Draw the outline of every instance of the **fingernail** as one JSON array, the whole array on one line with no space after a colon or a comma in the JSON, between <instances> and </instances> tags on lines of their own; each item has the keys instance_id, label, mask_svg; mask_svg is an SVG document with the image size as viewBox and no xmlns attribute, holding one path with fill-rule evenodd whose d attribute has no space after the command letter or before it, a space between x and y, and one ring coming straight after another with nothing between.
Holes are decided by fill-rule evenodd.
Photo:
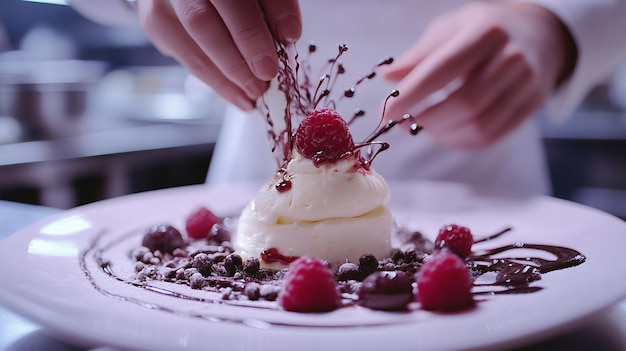
<instances>
[{"instance_id":1,"label":"fingernail","mask_svg":"<svg viewBox=\"0 0 626 351\"><path fill-rule=\"evenodd\" d=\"M244 90L247 94L250 99L255 100L265 92L267 83L259 81L255 81L253 82L249 82L244 85Z\"/></svg>"},{"instance_id":2,"label":"fingernail","mask_svg":"<svg viewBox=\"0 0 626 351\"><path fill-rule=\"evenodd\" d=\"M270 57L266 55L262 55L255 58L252 63L252 68L256 76L260 79L268 81L272 79L277 73L278 68L277 63Z\"/></svg>"},{"instance_id":3,"label":"fingernail","mask_svg":"<svg viewBox=\"0 0 626 351\"><path fill-rule=\"evenodd\" d=\"M243 96L236 96L233 101L238 108L244 111L251 111L255 107L253 102L249 99Z\"/></svg>"},{"instance_id":4,"label":"fingernail","mask_svg":"<svg viewBox=\"0 0 626 351\"><path fill-rule=\"evenodd\" d=\"M294 43L299 39L301 35L302 27L299 19L294 15L287 15L277 20L275 24L275 29L280 39L287 43Z\"/></svg>"}]
</instances>

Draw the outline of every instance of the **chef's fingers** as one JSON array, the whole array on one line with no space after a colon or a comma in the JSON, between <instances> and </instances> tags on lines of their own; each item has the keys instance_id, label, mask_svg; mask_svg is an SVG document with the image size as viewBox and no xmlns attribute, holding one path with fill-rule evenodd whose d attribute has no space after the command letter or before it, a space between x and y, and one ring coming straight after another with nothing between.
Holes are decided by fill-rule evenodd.
<instances>
[{"instance_id":1,"label":"chef's fingers","mask_svg":"<svg viewBox=\"0 0 626 351\"><path fill-rule=\"evenodd\" d=\"M262 10L265 14L267 22L277 36L283 43L295 43L300 37L302 33L302 21L300 8L297 0L261 0L260 2Z\"/></svg>"},{"instance_id":2,"label":"chef's fingers","mask_svg":"<svg viewBox=\"0 0 626 351\"><path fill-rule=\"evenodd\" d=\"M428 26L420 36L418 40L407 50L394 60L392 64L384 68L381 73L384 78L391 81L399 81L404 78L412 71L414 67L418 64L427 56L434 51L443 43L449 40L459 26L461 22L454 21L448 16L435 18Z\"/></svg>"},{"instance_id":3,"label":"chef's fingers","mask_svg":"<svg viewBox=\"0 0 626 351\"><path fill-rule=\"evenodd\" d=\"M188 34L179 21L168 2L159 0L145 1L139 3L139 16L145 31L159 51L176 59L194 75L214 89L216 93L243 110L250 110L254 108L254 103L242 89L225 76Z\"/></svg>"},{"instance_id":4,"label":"chef's fingers","mask_svg":"<svg viewBox=\"0 0 626 351\"><path fill-rule=\"evenodd\" d=\"M430 134L437 135L445 133L452 129L471 123L474 119L479 118L481 112L494 103L504 89L519 82L530 69L521 51L517 50L514 45L507 45L503 50L491 60L480 66L476 70L465 77L461 86L440 102L415 115L415 122L424 127Z\"/></svg>"},{"instance_id":5,"label":"chef's fingers","mask_svg":"<svg viewBox=\"0 0 626 351\"><path fill-rule=\"evenodd\" d=\"M478 141L478 147L482 147L490 144L498 140L516 128L526 119L539 109L545 101L546 97L545 93L539 88L538 80L536 76L528 74L519 84L512 86L510 92L513 96L511 97L509 102L503 101L498 101L494 104L482 114L480 123L484 126L483 139Z\"/></svg>"},{"instance_id":6,"label":"chef's fingers","mask_svg":"<svg viewBox=\"0 0 626 351\"><path fill-rule=\"evenodd\" d=\"M265 16L257 0L210 0L216 10L229 33L232 41L251 70L257 78L266 81L270 80L278 73L278 59L273 37L265 20ZM221 47L212 45L208 48L222 51ZM215 58L216 63L219 60Z\"/></svg>"},{"instance_id":7,"label":"chef's fingers","mask_svg":"<svg viewBox=\"0 0 626 351\"><path fill-rule=\"evenodd\" d=\"M417 104L454 81L465 76L496 54L506 43L508 39L507 33L499 27L476 27L475 30L461 31L435 51L423 59L399 84L397 88L400 92L400 96L390 101L385 116L392 119L396 116L401 116L406 113L413 114Z\"/></svg>"},{"instance_id":8,"label":"chef's fingers","mask_svg":"<svg viewBox=\"0 0 626 351\"><path fill-rule=\"evenodd\" d=\"M247 93L250 98L255 99L265 91L267 84L253 73L234 41L229 30L223 21L219 12L206 0L174 0L172 5L180 22L188 34L202 50L207 58L218 68L221 73ZM153 0L158 2L163 0Z\"/></svg>"},{"instance_id":9,"label":"chef's fingers","mask_svg":"<svg viewBox=\"0 0 626 351\"><path fill-rule=\"evenodd\" d=\"M518 126L535 111L540 107L546 97L537 86L537 78L531 74L526 74L520 81L507 87L490 106L480 113L478 118L466 125L435 137L440 142L450 146L468 149L480 149L495 142Z\"/></svg>"}]
</instances>

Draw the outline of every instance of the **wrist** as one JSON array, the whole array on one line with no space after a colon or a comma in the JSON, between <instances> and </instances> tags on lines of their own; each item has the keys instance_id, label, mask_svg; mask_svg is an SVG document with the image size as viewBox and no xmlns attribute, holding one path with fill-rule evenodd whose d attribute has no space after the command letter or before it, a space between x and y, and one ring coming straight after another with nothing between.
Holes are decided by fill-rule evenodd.
<instances>
[{"instance_id":1,"label":"wrist","mask_svg":"<svg viewBox=\"0 0 626 351\"><path fill-rule=\"evenodd\" d=\"M578 49L575 41L570 31L560 18L547 9L538 5L530 4L522 4L532 17L533 16L538 20L534 23L538 27L537 37L543 39L541 50L544 54L544 63L553 69L554 75L554 89L558 88L560 84L567 80L571 75L576 65L578 53Z\"/></svg>"},{"instance_id":2,"label":"wrist","mask_svg":"<svg viewBox=\"0 0 626 351\"><path fill-rule=\"evenodd\" d=\"M557 51L560 52L557 72L558 72L556 84L558 86L570 77L576 64L578 53L578 49L575 41L569 29L555 14L541 7L541 11L545 12L546 20L552 23L549 25L552 27L555 38L554 44L558 47Z\"/></svg>"}]
</instances>

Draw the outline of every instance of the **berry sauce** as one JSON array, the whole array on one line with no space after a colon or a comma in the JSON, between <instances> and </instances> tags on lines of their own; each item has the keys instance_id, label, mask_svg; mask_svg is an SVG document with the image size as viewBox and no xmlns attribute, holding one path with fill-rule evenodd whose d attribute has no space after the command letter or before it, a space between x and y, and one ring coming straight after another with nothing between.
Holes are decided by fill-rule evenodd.
<instances>
[{"instance_id":1,"label":"berry sauce","mask_svg":"<svg viewBox=\"0 0 626 351\"><path fill-rule=\"evenodd\" d=\"M275 187L278 192L285 192L289 191L292 187L292 182L289 176L286 174L287 172L283 170L282 170L278 172L279 178L278 176L279 181L275 184Z\"/></svg>"},{"instance_id":2,"label":"berry sauce","mask_svg":"<svg viewBox=\"0 0 626 351\"><path fill-rule=\"evenodd\" d=\"M284 255L276 248L270 248L265 250L261 254L261 260L269 264L274 263L280 263L284 265L288 265L299 258L298 256L288 256Z\"/></svg>"}]
</instances>

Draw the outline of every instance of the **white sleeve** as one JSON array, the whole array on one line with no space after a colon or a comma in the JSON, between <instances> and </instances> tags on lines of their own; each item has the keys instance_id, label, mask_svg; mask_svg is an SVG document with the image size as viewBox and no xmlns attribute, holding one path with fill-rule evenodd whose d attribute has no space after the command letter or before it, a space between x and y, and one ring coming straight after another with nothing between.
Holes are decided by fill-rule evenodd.
<instances>
[{"instance_id":1,"label":"white sleeve","mask_svg":"<svg viewBox=\"0 0 626 351\"><path fill-rule=\"evenodd\" d=\"M127 26L138 27L139 25L136 14L131 4L124 0L67 0L68 4L82 15L87 18L93 21L104 25L115 26Z\"/></svg>"},{"instance_id":2,"label":"white sleeve","mask_svg":"<svg viewBox=\"0 0 626 351\"><path fill-rule=\"evenodd\" d=\"M610 75L621 61L626 60L626 0L523 0L523 2L532 3L545 8L550 11L559 18L569 30L576 43L578 53L576 65L569 78L565 80L549 100L547 106L548 113L552 118L561 120L569 116L586 96L590 89Z\"/></svg>"}]
</instances>

